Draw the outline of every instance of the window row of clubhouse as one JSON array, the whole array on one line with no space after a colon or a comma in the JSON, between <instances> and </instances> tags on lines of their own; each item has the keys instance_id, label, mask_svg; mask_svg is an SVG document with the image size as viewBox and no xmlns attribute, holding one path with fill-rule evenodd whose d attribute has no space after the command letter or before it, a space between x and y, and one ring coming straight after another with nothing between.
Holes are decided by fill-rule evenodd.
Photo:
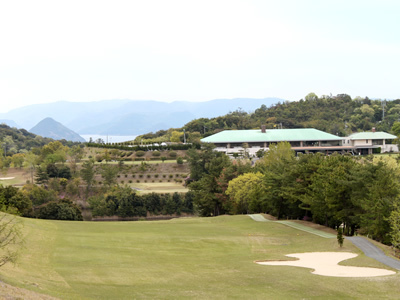
<instances>
[{"instance_id":1,"label":"window row of clubhouse","mask_svg":"<svg viewBox=\"0 0 400 300\"><path fill-rule=\"evenodd\" d=\"M374 129L370 132L361 132L355 133L347 137L341 137L315 129L308 128L294 129L266 129L263 125L261 130L225 130L202 139L201 142L206 143L211 143L216 146L216 150L227 154L242 153L245 147L249 155L255 155L257 151L262 149L266 151L269 149L269 145L281 142L289 142L293 150L299 153L315 153L319 152L329 154L334 152L345 153L351 153L355 155L360 155L371 154L375 152L398 152L398 146L392 142L397 136L384 132L378 132Z\"/></svg>"}]
</instances>

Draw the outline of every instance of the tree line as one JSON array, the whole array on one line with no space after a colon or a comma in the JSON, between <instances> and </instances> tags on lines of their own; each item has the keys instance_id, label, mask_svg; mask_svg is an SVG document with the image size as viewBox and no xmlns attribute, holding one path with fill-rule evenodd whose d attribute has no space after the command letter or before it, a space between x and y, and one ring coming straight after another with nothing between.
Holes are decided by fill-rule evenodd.
<instances>
[{"instance_id":1,"label":"tree line","mask_svg":"<svg viewBox=\"0 0 400 300\"><path fill-rule=\"evenodd\" d=\"M348 155L339 155L305 154L296 156L289 143L280 143L272 146L253 167L248 161L233 161L224 154L213 151L211 146L207 146L201 152L189 151L188 160L191 170L191 182L188 187L194 194L193 199L195 207L201 216L213 216L222 214L267 213L281 219L299 219L308 220L334 228L342 226L345 234L350 235L357 233L364 234L380 242L391 244L396 233L396 222L400 223L394 216L400 213L399 207L400 201L400 169L398 156L361 157Z\"/></svg>"},{"instance_id":2,"label":"tree line","mask_svg":"<svg viewBox=\"0 0 400 300\"><path fill-rule=\"evenodd\" d=\"M246 112L239 108L223 116L212 118L201 118L190 121L181 128L163 130L153 133L148 133L137 137L136 140L146 143L161 142L167 142L173 139L181 142L186 141L199 142L201 138L211 135L223 130L259 129L261 125L265 125L267 129L281 128L313 128L341 136L347 136L354 132L371 130L374 126L378 131L390 132L396 121L400 127L400 99L389 101L378 99L373 100L366 97L358 97L352 98L346 94L318 96L314 93L310 93L298 101L290 101L279 102L269 107L264 105L252 112ZM400 134L399 130L393 134Z\"/></svg>"},{"instance_id":3,"label":"tree line","mask_svg":"<svg viewBox=\"0 0 400 300\"><path fill-rule=\"evenodd\" d=\"M129 187L118 186L114 186L105 193L92 196L88 199L91 209L92 214L94 217L111 216L116 216L124 218L133 217L140 217L166 215L181 215L182 213L193 214L193 194L190 192L182 194L176 192L172 194L165 194L151 193L142 195L137 193Z\"/></svg>"}]
</instances>

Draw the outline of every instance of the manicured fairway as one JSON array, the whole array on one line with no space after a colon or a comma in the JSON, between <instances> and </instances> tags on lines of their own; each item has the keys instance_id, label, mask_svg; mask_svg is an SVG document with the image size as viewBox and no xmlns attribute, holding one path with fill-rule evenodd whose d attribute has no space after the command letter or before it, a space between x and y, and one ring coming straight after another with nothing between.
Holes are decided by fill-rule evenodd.
<instances>
[{"instance_id":1,"label":"manicured fairway","mask_svg":"<svg viewBox=\"0 0 400 300\"><path fill-rule=\"evenodd\" d=\"M255 260L286 259L285 254L319 251L342 251L358 253L359 257L346 261L349 265L386 268L379 263L361 254L350 242L346 241L343 248L339 248L335 239L327 239L274 222L256 222L247 216L223 216L214 218L185 218L165 221L111 222L68 222L25 219L26 248L18 266L5 266L0 269L0 280L45 294L65 299L173 299L186 298L209 299L294 299L395 298L400 294L399 275L370 278L340 278L312 275L308 269L285 266L266 266L255 264Z\"/></svg>"}]
</instances>

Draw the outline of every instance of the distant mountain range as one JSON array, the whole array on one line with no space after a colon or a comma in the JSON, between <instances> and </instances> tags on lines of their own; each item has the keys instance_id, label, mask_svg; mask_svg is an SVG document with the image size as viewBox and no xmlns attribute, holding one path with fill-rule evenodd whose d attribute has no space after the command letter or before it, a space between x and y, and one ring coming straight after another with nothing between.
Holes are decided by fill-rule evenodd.
<instances>
[{"instance_id":1,"label":"distant mountain range","mask_svg":"<svg viewBox=\"0 0 400 300\"><path fill-rule=\"evenodd\" d=\"M35 126L29 130L30 132L40 136L45 137L51 138L56 140L60 140L64 139L68 141L79 142L85 142L85 139L80 136L80 135L69 129L60 123L56 121L51 118L46 118L41 121Z\"/></svg>"},{"instance_id":2,"label":"distant mountain range","mask_svg":"<svg viewBox=\"0 0 400 300\"><path fill-rule=\"evenodd\" d=\"M117 100L109 100L93 102L68 102L64 101L45 104L30 105L0 114L0 121L14 127L27 129L31 128L44 119L51 118L61 123L66 127L80 134L119 135L137 135L164 129L181 127L188 122L197 118L210 118L220 116L239 109L249 112L258 108L263 104L268 107L276 103L285 101L283 99L275 98L254 99L250 98L238 98L236 99L220 99L203 102L191 102L179 101L170 103L155 101Z\"/></svg>"}]
</instances>

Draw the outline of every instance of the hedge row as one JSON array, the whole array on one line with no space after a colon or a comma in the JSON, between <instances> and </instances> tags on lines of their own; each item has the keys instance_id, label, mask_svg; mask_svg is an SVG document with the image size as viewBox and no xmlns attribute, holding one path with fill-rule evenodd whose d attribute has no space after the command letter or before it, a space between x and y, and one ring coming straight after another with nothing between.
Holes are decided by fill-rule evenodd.
<instances>
[{"instance_id":1,"label":"hedge row","mask_svg":"<svg viewBox=\"0 0 400 300\"><path fill-rule=\"evenodd\" d=\"M157 151L168 150L188 150L192 148L200 149L201 145L197 143L189 144L173 144L165 146L155 146L151 145L147 146L143 146L137 145L131 146L116 144L103 144L91 143L87 143L87 146L90 147L102 148L111 149L116 149L128 151L152 151L159 150Z\"/></svg>"}]
</instances>

